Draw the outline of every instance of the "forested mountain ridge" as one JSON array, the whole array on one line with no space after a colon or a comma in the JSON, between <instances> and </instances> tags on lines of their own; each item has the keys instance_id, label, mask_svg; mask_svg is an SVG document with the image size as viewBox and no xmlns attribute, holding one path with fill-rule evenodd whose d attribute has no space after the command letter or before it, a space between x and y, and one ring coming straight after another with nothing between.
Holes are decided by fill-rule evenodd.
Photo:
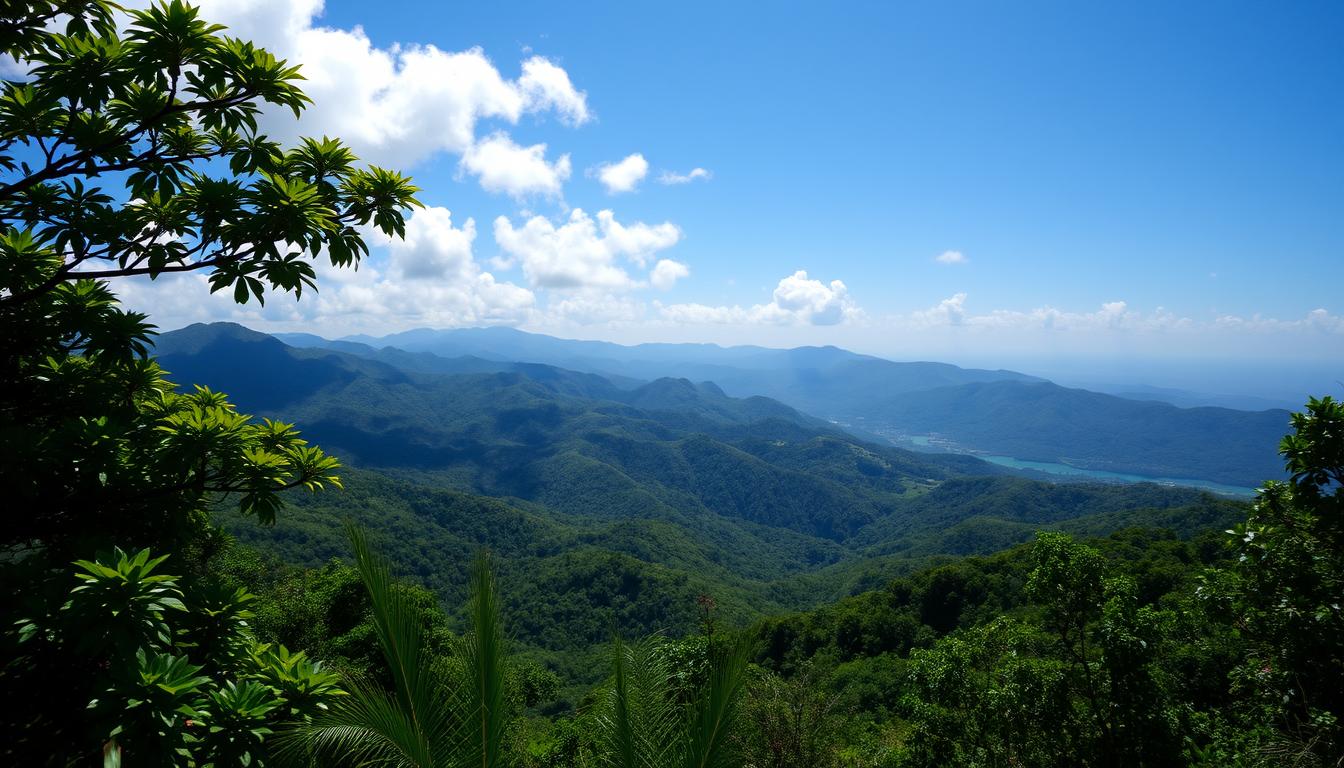
<instances>
[{"instance_id":1,"label":"forested mountain ridge","mask_svg":"<svg viewBox=\"0 0 1344 768\"><path fill-rule=\"evenodd\" d=\"M1241 411L1217 407L1183 408L1160 402L1135 400L1064 387L1048 382L995 381L932 389L882 399L862 410L866 421L896 425L913 434L935 432L960 444L974 446L981 451L1029 460L1066 463L1078 467L1144 475L1204 479L1252 488L1264 479L1282 477L1282 463L1273 450L1289 421L1288 410Z\"/></svg>"},{"instance_id":2,"label":"forested mountain ridge","mask_svg":"<svg viewBox=\"0 0 1344 768\"><path fill-rule=\"evenodd\" d=\"M712 381L734 396L760 395L775 398L810 413L823 414L841 398L858 402L902 392L973 382L1002 380L1041 381L1014 371L969 369L939 362L895 362L830 346L781 349L752 346L723 347L715 344L676 344L650 343L628 346L607 342L568 340L501 327L442 330L418 329L381 337L355 336L333 341L310 334L277 334L277 338L300 347L332 348L372 357L390 350L406 355L432 354L441 358L473 357L501 362L536 362L609 376L650 380L670 376Z\"/></svg>"},{"instance_id":3,"label":"forested mountain ridge","mask_svg":"<svg viewBox=\"0 0 1344 768\"><path fill-rule=\"evenodd\" d=\"M446 330L419 329L379 338L363 336L332 342L307 333L283 336L299 346L342 350L413 370L459 371L523 361L538 362L600 374L623 386L634 386L632 380L676 376L713 382L730 396L766 396L815 416L835 421L868 440L890 439L902 444L911 436L935 435L937 444L954 450L1144 476L1204 480L1250 489L1266 478L1282 476L1274 448L1289 419L1287 410L1244 411L1217 407L1179 407L1148 398L1134 399L1065 387L1015 371L970 369L934 362L895 362L831 347L777 349L691 344L646 344L626 346L605 342L567 340L500 327Z\"/></svg>"},{"instance_id":4,"label":"forested mountain ridge","mask_svg":"<svg viewBox=\"0 0 1344 768\"><path fill-rule=\"evenodd\" d=\"M215 324L162 335L157 347L160 361L181 382L203 382L232 393L239 406L259 414L304 422L308 436L364 467L409 469L437 475L441 481L470 492L526 499L574 514L638 515L655 503L690 514L706 511L839 541L891 511L901 498L928 483L966 472L998 474L1001 470L965 457L923 455L861 443L838 429L765 398L730 399L712 385L696 385L684 380L659 380L628 391L600 377L532 364L517 364L505 372L448 375L413 373L335 351L297 350L237 326Z\"/></svg>"},{"instance_id":5,"label":"forested mountain ridge","mask_svg":"<svg viewBox=\"0 0 1344 768\"><path fill-rule=\"evenodd\" d=\"M331 349L298 349L236 325L218 324L162 334L157 343L158 359L178 382L206 384L232 393L240 408L256 414L300 422L308 436L347 461L345 492L294 498L278 527L265 531L221 510L220 516L241 539L300 565L315 566L347 552L340 521L356 520L404 569L452 603L459 601L470 553L483 545L498 553L502 589L518 638L572 680L585 680L612 622L633 636L661 630L680 635L695 626L695 595L713 594L730 625L823 602L907 572L932 556L988 553L1026 540L1042 527L1100 534L1134 523L1170 523L1185 531L1234 519L1238 506L1189 491L1149 486L1058 485L1006 476L1004 470L967 456L920 454L868 443L767 398L730 399L714 384L667 378L632 387L615 385L603 377L536 364L486 362L497 370L450 373L417 371Z\"/></svg>"}]
</instances>

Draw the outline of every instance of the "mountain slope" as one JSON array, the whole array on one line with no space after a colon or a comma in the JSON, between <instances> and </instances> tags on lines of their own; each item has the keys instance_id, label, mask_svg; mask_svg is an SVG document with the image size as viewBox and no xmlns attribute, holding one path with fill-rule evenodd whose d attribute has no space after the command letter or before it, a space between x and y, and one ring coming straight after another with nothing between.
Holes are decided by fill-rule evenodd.
<instances>
[{"instance_id":1,"label":"mountain slope","mask_svg":"<svg viewBox=\"0 0 1344 768\"><path fill-rule=\"evenodd\" d=\"M998 381L935 389L888 398L866 408L869 428L877 421L889 428L917 434L934 433L980 451L1036 461L1064 463L1078 467L1151 476L1198 478L1251 488L1284 472L1275 448L1288 427L1289 412L1280 410L1250 412L1210 407L1182 408L1154 401L1139 401L1058 386L1052 383Z\"/></svg>"},{"instance_id":2,"label":"mountain slope","mask_svg":"<svg viewBox=\"0 0 1344 768\"><path fill-rule=\"evenodd\" d=\"M865 440L881 440L933 434L955 443L959 450L1151 477L1171 477L1218 482L1248 488L1282 474L1275 447L1286 425L1287 411L1241 411L1222 408L1180 408L1146 398L1132 399L1062 387L1018 372L968 369L932 362L894 362L830 347L778 349L690 344L649 344L625 346L604 342L564 340L505 328L438 330L421 329L379 338L364 337L334 342L311 337L296 338L296 343L347 349L406 368L460 365L447 360L540 362L599 374L625 388L636 386L626 377L652 379L669 376L711 382L733 397L763 396L840 424Z\"/></svg>"},{"instance_id":3,"label":"mountain slope","mask_svg":"<svg viewBox=\"0 0 1344 768\"><path fill-rule=\"evenodd\" d=\"M239 326L220 324L165 334L158 341L159 360L180 384L202 383L228 393L243 411L295 421L309 438L346 460L345 491L293 495L276 528L265 531L221 508L217 516L235 535L298 564L315 565L345 553L344 521L356 520L404 571L458 604L470 553L483 546L497 553L504 596L517 640L574 680L589 681L612 625L630 636L663 630L679 635L694 627L696 595L713 594L729 624L817 604L874 583L940 554L985 551L1027 539L1036 528L1075 525L1097 533L1148 520L1213 519L1199 509L1207 497L1153 486L1065 486L1004 477L1005 471L968 456L919 454L868 443L767 398L734 399L713 385L667 378L630 389L596 375L541 365L487 361L499 370L467 373L416 372L382 361L327 349L297 349Z\"/></svg>"},{"instance_id":4,"label":"mountain slope","mask_svg":"<svg viewBox=\"0 0 1344 768\"><path fill-rule=\"evenodd\" d=\"M598 376L534 364L517 364L512 371L452 375L416 374L382 363L328 350L298 350L238 326L218 325L165 334L157 346L162 364L185 382L207 381L232 395L242 409L299 422L313 441L364 467L409 469L433 475L441 482L474 493L531 500L565 514L596 514L609 518L640 516L661 507L692 517L708 513L839 541L892 510L913 480L942 479L963 471L998 472L987 464L971 468L955 461L858 443L836 429L765 398L733 399L714 386L667 379L627 391ZM842 441L878 459L866 470L883 482L855 486L815 472L803 462L777 463L760 440L801 447L819 441Z\"/></svg>"}]
</instances>

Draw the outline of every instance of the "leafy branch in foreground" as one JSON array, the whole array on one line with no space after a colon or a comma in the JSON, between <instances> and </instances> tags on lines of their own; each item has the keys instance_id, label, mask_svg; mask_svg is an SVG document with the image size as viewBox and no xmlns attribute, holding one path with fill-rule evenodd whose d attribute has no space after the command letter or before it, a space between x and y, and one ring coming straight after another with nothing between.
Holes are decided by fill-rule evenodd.
<instances>
[{"instance_id":1,"label":"leafy branch in foreground","mask_svg":"<svg viewBox=\"0 0 1344 768\"><path fill-rule=\"evenodd\" d=\"M75 563L64 591L29 596L23 617L3 638L14 651L13 661L0 669L0 682L8 694L22 698L27 704L4 719L11 737L3 752L10 764L85 765L101 754L108 764L149 765L263 765L267 759L270 737L282 728L320 713L341 695L336 676L301 653L256 641L249 626L255 596L208 580L189 584L162 568L168 556L153 557L148 549L131 553L118 549Z\"/></svg>"},{"instance_id":2,"label":"leafy branch in foreground","mask_svg":"<svg viewBox=\"0 0 1344 768\"><path fill-rule=\"evenodd\" d=\"M0 546L38 546L72 555L111 543L166 547L190 537L199 526L207 497L233 497L242 511L266 524L273 523L285 489L339 485L337 460L303 440L293 425L241 415L222 395L203 388L178 394L154 360L142 357L152 332L143 315L120 310L106 285L88 280L61 285L40 302L45 309L42 320L9 346L18 352L0 372L0 468L11 501Z\"/></svg>"},{"instance_id":3,"label":"leafy branch in foreground","mask_svg":"<svg viewBox=\"0 0 1344 768\"><path fill-rule=\"evenodd\" d=\"M418 205L410 179L384 168L357 168L355 155L335 138L307 139L287 152L258 129L264 110L285 109L297 117L310 101L298 87L299 70L253 44L221 34L225 28L202 20L196 8L176 0L130 11L125 34L118 34L119 11L110 2L33 2L1 29L0 52L17 57L30 68L25 79L5 81L0 90L0 230L10 241L10 257L0 270L0 306L12 311L69 281L208 270L212 292L230 287L237 302L262 301L268 288L296 294L316 285L311 260L324 255L334 267L354 265L369 251L359 228L370 226L389 236L404 236L406 209ZM63 31L49 30L42 20L66 17Z\"/></svg>"},{"instance_id":4,"label":"leafy branch in foreground","mask_svg":"<svg viewBox=\"0 0 1344 768\"><path fill-rule=\"evenodd\" d=\"M243 511L272 522L284 489L336 484L336 461L304 442L290 425L251 421L208 389L178 396L148 355L153 328L143 314L121 310L104 279L202 270L212 291L227 290L241 304L277 289L297 296L316 287L315 259L352 267L367 253L366 232L403 237L406 213L418 204L410 179L390 170L359 167L355 156L335 138L309 139L286 151L259 130L262 115L279 110L299 114L308 103L297 68L201 19L197 9L179 0L128 11L104 0L30 1L8 8L0 25L0 53L17 58L26 74L0 83L0 339L0 481L13 494L0 547L52 550L56 565L110 543L161 548L182 542L201 523L208 494L234 495Z\"/></svg>"}]
</instances>

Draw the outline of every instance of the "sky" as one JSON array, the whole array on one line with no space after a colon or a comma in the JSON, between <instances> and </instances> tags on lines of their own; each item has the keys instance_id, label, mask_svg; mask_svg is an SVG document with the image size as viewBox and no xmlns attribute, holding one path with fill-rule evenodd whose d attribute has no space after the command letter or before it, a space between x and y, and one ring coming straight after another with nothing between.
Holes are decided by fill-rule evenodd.
<instances>
[{"instance_id":1,"label":"sky","mask_svg":"<svg viewBox=\"0 0 1344 768\"><path fill-rule=\"evenodd\" d=\"M1271 365L1318 383L1344 377L1344 113L1344 6L1337 3L779 3L327 2L316 0L205 0L205 15L302 66L314 105L301 120L271 114L264 128L277 137L339 135L366 161L409 172L423 190L404 243L374 238L374 254L357 272L322 269L318 296L274 297L261 309L203 297L203 275L124 285L123 297L164 328L229 318L262 330L340 334L502 324L572 338L840 346L889 357L1049 370L1109 370L1154 384L1175 383L1175 370L1206 371L1204 386L1232 392Z\"/></svg>"}]
</instances>

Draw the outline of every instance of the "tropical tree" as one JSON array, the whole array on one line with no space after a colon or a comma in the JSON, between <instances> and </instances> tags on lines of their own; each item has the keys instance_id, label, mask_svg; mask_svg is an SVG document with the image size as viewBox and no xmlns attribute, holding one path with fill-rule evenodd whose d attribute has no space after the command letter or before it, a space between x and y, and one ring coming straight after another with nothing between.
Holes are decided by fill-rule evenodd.
<instances>
[{"instance_id":1,"label":"tropical tree","mask_svg":"<svg viewBox=\"0 0 1344 768\"><path fill-rule=\"evenodd\" d=\"M355 265L368 252L364 232L402 236L416 189L398 172L360 166L351 152L336 139L305 140L287 151L259 130L265 111L299 113L307 105L297 68L201 19L196 9L176 0L129 12L106 0L20 0L0 10L0 54L16 61L23 73L0 84L0 481L7 491L0 536L0 614L29 617L0 636L0 668L6 692L27 702L8 728L10 764L86 763L102 744L110 761L125 753L135 763L247 764L262 760L271 731L284 721L307 716L326 679L303 658L279 648L259 649L245 625L251 596L201 586L202 550L213 541L207 507L226 498L265 524L274 521L284 489L337 485L337 463L284 423L252 420L207 388L180 394L149 355L154 330L145 315L119 308L110 281L195 272L242 304L281 291L298 297L316 288L316 258L338 267ZM72 588L68 564L79 557L79 585ZM159 573L165 554L173 554L174 576Z\"/></svg>"},{"instance_id":2,"label":"tropical tree","mask_svg":"<svg viewBox=\"0 0 1344 768\"><path fill-rule=\"evenodd\" d=\"M1249 763L1344 766L1344 404L1327 397L1310 399L1302 412L1292 414L1293 432L1279 444L1290 477L1287 482L1269 481L1260 490L1246 520L1227 532L1234 564L1210 574L1199 591L1214 612L1236 628L1245 643L1245 663L1232 675L1236 694L1243 704L1241 713L1227 713L1243 726L1229 731Z\"/></svg>"},{"instance_id":3,"label":"tropical tree","mask_svg":"<svg viewBox=\"0 0 1344 768\"><path fill-rule=\"evenodd\" d=\"M287 152L258 129L264 110L298 113L307 105L297 68L201 19L196 9L178 0L127 13L105 0L33 0L7 4L0 22L0 54L16 58L27 73L0 86L0 339L0 478L10 494L0 547L60 548L55 564L106 543L172 545L209 494L234 494L243 510L270 522L284 487L318 487L334 480L335 463L284 424L254 423L213 392L178 397L147 354L152 328L144 315L118 309L108 279L201 271L213 291L228 290L237 302L263 301L272 290L299 295L316 287L313 260L321 257L337 267L355 265L368 250L362 233L371 228L400 237L416 190L404 175L374 167L364 168L337 139L305 140Z\"/></svg>"},{"instance_id":4,"label":"tropical tree","mask_svg":"<svg viewBox=\"0 0 1344 768\"><path fill-rule=\"evenodd\" d=\"M838 744L843 726L838 696L827 689L826 681L813 664L807 664L789 679L758 667L745 692L742 725L739 732L747 768L832 768L839 763Z\"/></svg>"},{"instance_id":5,"label":"tropical tree","mask_svg":"<svg viewBox=\"0 0 1344 768\"><path fill-rule=\"evenodd\" d=\"M291 734L290 749L295 752L305 751L331 764L450 768L473 766L492 768L507 765L507 731L511 720L505 647L494 581L487 556L482 552L473 564L469 606L470 627L446 660L427 652L427 618L395 583L388 562L371 551L364 533L350 527L356 567L369 596L376 633L391 674L391 691L367 679L351 679L345 684L349 694L333 704L329 710Z\"/></svg>"},{"instance_id":6,"label":"tropical tree","mask_svg":"<svg viewBox=\"0 0 1344 768\"><path fill-rule=\"evenodd\" d=\"M597 752L601 764L617 768L726 768L740 765L739 742L735 737L741 716L742 694L745 686L749 646L743 640L727 646L708 644L703 679L689 686L677 685L683 679L674 667L667 642L656 636L631 645L617 637L613 640L613 675L597 714Z\"/></svg>"},{"instance_id":7,"label":"tropical tree","mask_svg":"<svg viewBox=\"0 0 1344 768\"><path fill-rule=\"evenodd\" d=\"M91 763L101 756L106 764L153 765L264 765L270 759L269 738L281 728L319 714L341 695L336 676L302 654L256 640L249 625L254 595L210 580L187 581L163 569L168 556L114 549L92 560L76 562L58 590L28 596L26 611L6 641L13 660L0 669L0 684L19 706L6 707L4 761L12 765L66 765Z\"/></svg>"},{"instance_id":8,"label":"tropical tree","mask_svg":"<svg viewBox=\"0 0 1344 768\"><path fill-rule=\"evenodd\" d=\"M1172 692L1158 666L1167 638L1170 614L1139 602L1134 580L1125 575L1110 575L1106 559L1099 550L1059 533L1039 533L1030 553L1033 564L1024 592L1036 605L1030 620L1002 616L986 624L949 635L930 648L911 652L908 687L900 707L912 727L903 758L905 765L1160 766L1182 764L1181 745L1176 733Z\"/></svg>"}]
</instances>

